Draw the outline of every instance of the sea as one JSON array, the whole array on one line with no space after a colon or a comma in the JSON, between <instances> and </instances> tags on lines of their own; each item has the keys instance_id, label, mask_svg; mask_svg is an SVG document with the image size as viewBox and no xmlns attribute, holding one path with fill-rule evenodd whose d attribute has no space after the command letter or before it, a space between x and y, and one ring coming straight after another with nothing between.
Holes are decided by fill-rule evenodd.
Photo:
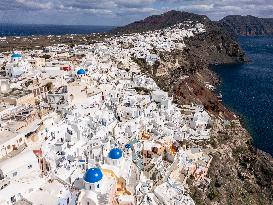
<instances>
[{"instance_id":1,"label":"sea","mask_svg":"<svg viewBox=\"0 0 273 205\"><path fill-rule=\"evenodd\" d=\"M78 25L42 25L14 24L0 24L0 37L9 36L20 36L41 35L55 35L76 34L83 34L98 33L107 32L113 29L115 27L111 26L100 26Z\"/></svg>"},{"instance_id":2,"label":"sea","mask_svg":"<svg viewBox=\"0 0 273 205\"><path fill-rule=\"evenodd\" d=\"M220 65L213 68L220 77L221 83L217 89L223 94L223 102L232 110L241 116L246 127L252 136L253 140L253 143L256 147L273 155L273 37L240 37L239 42L252 62L240 65Z\"/></svg>"}]
</instances>

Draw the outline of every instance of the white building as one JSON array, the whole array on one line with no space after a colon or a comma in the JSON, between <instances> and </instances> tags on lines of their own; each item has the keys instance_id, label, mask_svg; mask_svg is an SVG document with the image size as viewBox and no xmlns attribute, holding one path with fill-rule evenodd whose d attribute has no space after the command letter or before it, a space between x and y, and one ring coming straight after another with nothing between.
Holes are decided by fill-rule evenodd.
<instances>
[{"instance_id":1,"label":"white building","mask_svg":"<svg viewBox=\"0 0 273 205\"><path fill-rule=\"evenodd\" d=\"M12 54L10 62L8 62L5 68L6 73L6 77L7 76L11 78L17 78L24 74L25 73L31 70L31 65L27 62L29 61L24 60L21 54L17 53L13 53L15 54Z\"/></svg>"}]
</instances>

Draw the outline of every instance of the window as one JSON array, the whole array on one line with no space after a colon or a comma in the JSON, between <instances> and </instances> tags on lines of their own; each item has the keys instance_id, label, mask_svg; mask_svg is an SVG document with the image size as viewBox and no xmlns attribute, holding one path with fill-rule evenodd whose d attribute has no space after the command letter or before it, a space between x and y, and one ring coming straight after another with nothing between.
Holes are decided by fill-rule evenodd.
<instances>
[{"instance_id":1,"label":"window","mask_svg":"<svg viewBox=\"0 0 273 205\"><path fill-rule=\"evenodd\" d=\"M16 202L16 199L14 195L12 198L11 196L11 202L14 203Z\"/></svg>"},{"instance_id":2,"label":"window","mask_svg":"<svg viewBox=\"0 0 273 205\"><path fill-rule=\"evenodd\" d=\"M31 169L32 167L32 165L28 165L28 169Z\"/></svg>"},{"instance_id":3,"label":"window","mask_svg":"<svg viewBox=\"0 0 273 205\"><path fill-rule=\"evenodd\" d=\"M13 175L13 177L17 176L17 172L14 172Z\"/></svg>"}]
</instances>

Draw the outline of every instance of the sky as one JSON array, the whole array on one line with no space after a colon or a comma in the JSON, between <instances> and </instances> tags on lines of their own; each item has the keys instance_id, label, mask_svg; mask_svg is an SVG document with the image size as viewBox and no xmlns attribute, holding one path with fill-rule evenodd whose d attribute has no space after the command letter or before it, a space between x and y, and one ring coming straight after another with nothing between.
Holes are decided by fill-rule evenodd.
<instances>
[{"instance_id":1,"label":"sky","mask_svg":"<svg viewBox=\"0 0 273 205\"><path fill-rule=\"evenodd\" d=\"M124 25L144 18L151 15L160 14L169 10L178 10L192 12L206 15L213 20L218 20L227 15L252 15L260 17L273 17L273 0L190 0L0 0L0 23L33 24L51 24L74 25L114 25L112 26Z\"/></svg>"}]
</instances>

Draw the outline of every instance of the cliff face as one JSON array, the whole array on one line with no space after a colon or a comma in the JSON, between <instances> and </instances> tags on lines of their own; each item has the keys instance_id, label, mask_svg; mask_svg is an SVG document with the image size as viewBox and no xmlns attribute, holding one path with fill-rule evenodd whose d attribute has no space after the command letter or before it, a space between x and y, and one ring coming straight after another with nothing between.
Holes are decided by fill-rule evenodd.
<instances>
[{"instance_id":1,"label":"cliff face","mask_svg":"<svg viewBox=\"0 0 273 205\"><path fill-rule=\"evenodd\" d=\"M202 102L208 110L219 112L222 111L230 115L226 110L219 102L216 96L211 94L203 89L204 85L199 83L201 81L213 79L212 85L217 81L212 75L207 73L209 65L215 64L238 63L243 63L248 60L238 43L216 23L212 21L210 21L208 17L185 12L174 11L170 11L161 15L152 16L145 19L114 30L113 33L118 34L116 33L122 34L144 32L161 29L180 23L188 21L202 23L205 27L206 32L184 39L186 47L183 51L174 51L170 53L156 53L162 58L161 62L153 66L153 68L145 67L142 71L149 73L158 83L164 90L174 92L177 103ZM189 84L195 87L196 91L192 92L190 91L186 92L186 88L185 83ZM183 75L190 75L190 78L186 79L187 83L179 79ZM162 70L167 70L167 75L160 75ZM137 63L143 64L140 59Z\"/></svg>"},{"instance_id":2,"label":"cliff face","mask_svg":"<svg viewBox=\"0 0 273 205\"><path fill-rule=\"evenodd\" d=\"M272 36L273 34L273 18L260 18L248 15L249 16L232 15L226 17L219 21L220 25L228 31L233 34L239 36Z\"/></svg>"},{"instance_id":3,"label":"cliff face","mask_svg":"<svg viewBox=\"0 0 273 205\"><path fill-rule=\"evenodd\" d=\"M241 125L239 122L233 122L231 126L219 127L215 129L211 139L211 145L215 148L215 152L213 154L213 161L209 170L209 178L212 180L208 189L204 192L200 194L200 191L193 188L192 191L193 196L197 197L196 199L199 204L212 204L216 203L221 204L232 204L271 205L273 202L273 160L271 156L255 149L251 144L251 138L246 130Z\"/></svg>"},{"instance_id":4,"label":"cliff face","mask_svg":"<svg viewBox=\"0 0 273 205\"><path fill-rule=\"evenodd\" d=\"M162 28L185 21L198 21L205 25L206 32L187 38L185 41L186 46L183 51L176 51L163 53L156 51L161 60L152 66L147 65L142 59L134 59L140 66L143 72L152 77L163 90L167 91L173 96L176 103L181 105L194 102L202 104L216 118L210 142L195 143L198 145L208 148L212 148L213 161L209 170L210 185L206 188L196 187L189 182L192 196L197 204L230 204L234 205L240 204L269 205L273 203L273 161L271 157L255 149L251 144L251 138L247 132L238 121L238 118L223 105L219 100L216 93L207 88L206 84L216 85L218 82L218 77L208 68L212 64L239 63L243 63L247 60L245 55L241 48L225 30L217 23L210 21L207 17L183 12L171 11L159 16L153 16L146 19L115 30L114 33L128 33L153 30ZM224 125L220 118L224 119L233 120L232 124L228 126Z\"/></svg>"}]
</instances>

